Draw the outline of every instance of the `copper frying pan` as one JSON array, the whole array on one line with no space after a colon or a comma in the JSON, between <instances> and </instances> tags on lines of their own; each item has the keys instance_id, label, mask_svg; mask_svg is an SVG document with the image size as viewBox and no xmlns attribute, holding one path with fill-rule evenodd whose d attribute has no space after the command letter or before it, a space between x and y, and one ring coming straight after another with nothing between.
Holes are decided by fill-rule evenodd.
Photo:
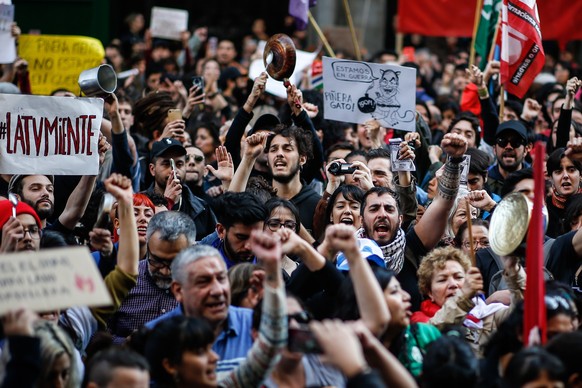
<instances>
[{"instance_id":1,"label":"copper frying pan","mask_svg":"<svg viewBox=\"0 0 582 388\"><path fill-rule=\"evenodd\" d=\"M267 42L263 54L264 65L268 74L274 79L282 82L287 89L291 84L289 80L294 71L296 63L296 49L291 38L285 34L274 34ZM302 107L298 100L295 104L297 108Z\"/></svg>"}]
</instances>

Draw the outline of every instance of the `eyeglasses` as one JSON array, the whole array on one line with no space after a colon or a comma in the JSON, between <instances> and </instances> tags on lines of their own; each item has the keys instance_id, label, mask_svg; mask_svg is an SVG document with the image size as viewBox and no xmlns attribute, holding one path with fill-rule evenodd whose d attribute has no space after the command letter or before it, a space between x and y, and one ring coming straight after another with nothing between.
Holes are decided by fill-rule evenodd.
<instances>
[{"instance_id":1,"label":"eyeglasses","mask_svg":"<svg viewBox=\"0 0 582 388\"><path fill-rule=\"evenodd\" d=\"M489 247L490 245L489 240L485 238L479 240L475 239L473 241L473 245L475 249L478 249L478 247L485 248ZM470 248L470 242L468 241L462 241L464 242L462 244L464 248Z\"/></svg>"},{"instance_id":2,"label":"eyeglasses","mask_svg":"<svg viewBox=\"0 0 582 388\"><path fill-rule=\"evenodd\" d=\"M23 229L23 234L26 235L26 233L29 233L30 237L35 240L36 240L40 239L41 235L41 229L37 226L31 226L31 227Z\"/></svg>"},{"instance_id":3,"label":"eyeglasses","mask_svg":"<svg viewBox=\"0 0 582 388\"><path fill-rule=\"evenodd\" d=\"M191 155L187 154L185 157L186 162L189 162L192 158L196 163L200 163L204 161L204 156L195 155Z\"/></svg>"},{"instance_id":4,"label":"eyeglasses","mask_svg":"<svg viewBox=\"0 0 582 388\"><path fill-rule=\"evenodd\" d=\"M288 322L290 322L293 318L297 323L302 324L308 324L312 319L312 317L310 313L306 311L302 311L297 313L287 315Z\"/></svg>"},{"instance_id":5,"label":"eyeglasses","mask_svg":"<svg viewBox=\"0 0 582 388\"><path fill-rule=\"evenodd\" d=\"M508 143L509 144L510 144L512 148L517 148L525 144L524 140L520 138L521 139L513 138L497 138L496 143L499 147L506 147Z\"/></svg>"},{"instance_id":6,"label":"eyeglasses","mask_svg":"<svg viewBox=\"0 0 582 388\"><path fill-rule=\"evenodd\" d=\"M166 260L158 258L152 254L150 252L148 247L147 254L147 262L153 267L158 270L160 270L166 267L169 271L171 268L172 261L170 260Z\"/></svg>"},{"instance_id":7,"label":"eyeglasses","mask_svg":"<svg viewBox=\"0 0 582 388\"><path fill-rule=\"evenodd\" d=\"M286 228L287 229L295 230L297 225L297 223L293 221L286 221L282 222L278 219L271 219L266 222L267 227L272 231L275 232L281 228L282 227Z\"/></svg>"}]
</instances>

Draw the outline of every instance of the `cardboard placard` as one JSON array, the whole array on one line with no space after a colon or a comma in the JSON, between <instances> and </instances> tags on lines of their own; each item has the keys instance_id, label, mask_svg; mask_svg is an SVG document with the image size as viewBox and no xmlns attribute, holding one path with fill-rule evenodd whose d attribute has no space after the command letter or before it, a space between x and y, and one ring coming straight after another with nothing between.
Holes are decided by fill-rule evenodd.
<instances>
[{"instance_id":1,"label":"cardboard placard","mask_svg":"<svg viewBox=\"0 0 582 388\"><path fill-rule=\"evenodd\" d=\"M100 65L105 55L102 43L95 38L79 36L35 35L23 34L19 39L18 54L28 62L32 92L38 95L49 95L56 89L65 88L77 95L81 92L78 83L79 74L83 71Z\"/></svg>"},{"instance_id":2,"label":"cardboard placard","mask_svg":"<svg viewBox=\"0 0 582 388\"><path fill-rule=\"evenodd\" d=\"M4 64L13 63L16 59L16 50L15 39L11 33L11 27L14 20L14 5L10 4L0 4L0 64Z\"/></svg>"},{"instance_id":3,"label":"cardboard placard","mask_svg":"<svg viewBox=\"0 0 582 388\"><path fill-rule=\"evenodd\" d=\"M189 14L186 10L161 7L152 7L150 29L153 37L161 38L180 41L181 39L181 32L188 30L188 20Z\"/></svg>"},{"instance_id":4,"label":"cardboard placard","mask_svg":"<svg viewBox=\"0 0 582 388\"><path fill-rule=\"evenodd\" d=\"M88 248L79 246L63 248L42 250L38 252L23 252L0 255L0 316L5 314L9 310L25 306L37 312L44 312L76 306L104 306L113 304L110 295L91 255Z\"/></svg>"},{"instance_id":5,"label":"cardboard placard","mask_svg":"<svg viewBox=\"0 0 582 388\"><path fill-rule=\"evenodd\" d=\"M386 64L380 64L338 59L323 57L324 103L324 118L346 122L362 124L371 119L377 119L383 127L411 131L415 130L416 71L412 68Z\"/></svg>"},{"instance_id":6,"label":"cardboard placard","mask_svg":"<svg viewBox=\"0 0 582 388\"><path fill-rule=\"evenodd\" d=\"M99 167L98 143L103 111L103 100L99 98L78 98L0 94L0 173L9 174L91 175L97 175Z\"/></svg>"}]
</instances>

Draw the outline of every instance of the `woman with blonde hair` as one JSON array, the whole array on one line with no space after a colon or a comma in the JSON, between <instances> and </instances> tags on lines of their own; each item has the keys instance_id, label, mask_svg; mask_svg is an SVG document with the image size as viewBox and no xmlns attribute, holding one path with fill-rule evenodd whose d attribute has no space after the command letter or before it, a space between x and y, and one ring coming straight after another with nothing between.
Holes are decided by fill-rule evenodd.
<instances>
[{"instance_id":1,"label":"woman with blonde hair","mask_svg":"<svg viewBox=\"0 0 582 388\"><path fill-rule=\"evenodd\" d=\"M525 271L519 264L516 256L501 256L505 263L503 275L511 295L510 307L500 303L486 304L482 296L483 284L483 279L479 269L473 266L468 256L459 249L451 247L436 248L424 258L417 272L419 280L419 291L426 298L421 304L420 311L415 312L411 318L411 323L420 322L432 324L441 330L450 325L462 325L466 331L465 336L478 355L482 352L482 345L486 343L491 334L512 310L517 301L522 300L525 287Z\"/></svg>"}]
</instances>

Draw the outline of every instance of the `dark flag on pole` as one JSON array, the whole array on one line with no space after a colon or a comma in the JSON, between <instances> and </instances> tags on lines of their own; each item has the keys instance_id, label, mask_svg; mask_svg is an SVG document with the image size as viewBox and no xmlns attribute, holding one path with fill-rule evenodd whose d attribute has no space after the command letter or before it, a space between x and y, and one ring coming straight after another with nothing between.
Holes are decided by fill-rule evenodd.
<instances>
[{"instance_id":1,"label":"dark flag on pole","mask_svg":"<svg viewBox=\"0 0 582 388\"><path fill-rule=\"evenodd\" d=\"M289 14L295 18L295 23L298 30L306 30L308 23L308 9L316 5L316 0L289 0Z\"/></svg>"}]
</instances>

